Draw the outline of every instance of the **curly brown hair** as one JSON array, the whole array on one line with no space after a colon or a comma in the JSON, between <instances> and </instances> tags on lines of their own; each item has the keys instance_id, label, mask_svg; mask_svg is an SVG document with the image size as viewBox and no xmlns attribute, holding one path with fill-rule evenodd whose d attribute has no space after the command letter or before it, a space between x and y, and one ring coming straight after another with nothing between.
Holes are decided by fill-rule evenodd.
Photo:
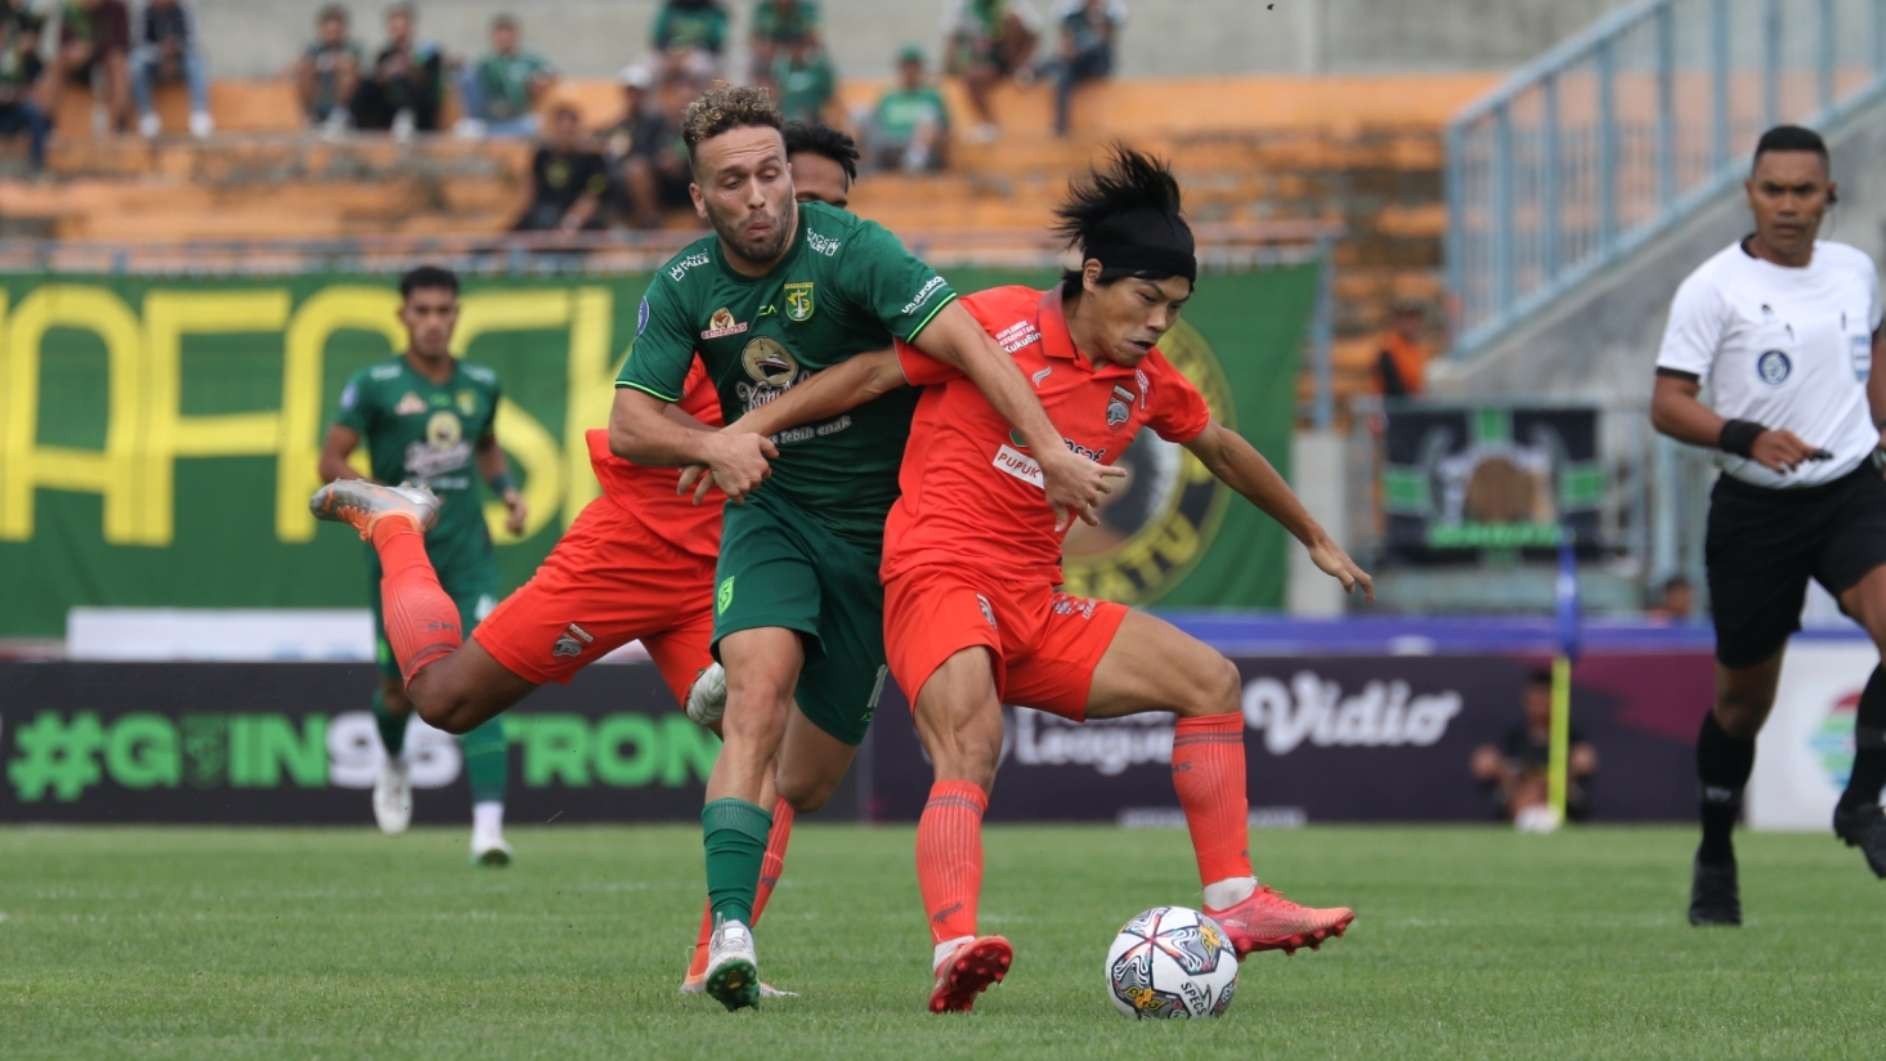
<instances>
[{"instance_id":1,"label":"curly brown hair","mask_svg":"<svg viewBox=\"0 0 1886 1061\"><path fill-rule=\"evenodd\" d=\"M721 83L716 85L688 106L682 125L682 134L692 164L697 146L706 141L734 129L746 127L769 127L783 132L783 117L771 93L762 88Z\"/></svg>"}]
</instances>

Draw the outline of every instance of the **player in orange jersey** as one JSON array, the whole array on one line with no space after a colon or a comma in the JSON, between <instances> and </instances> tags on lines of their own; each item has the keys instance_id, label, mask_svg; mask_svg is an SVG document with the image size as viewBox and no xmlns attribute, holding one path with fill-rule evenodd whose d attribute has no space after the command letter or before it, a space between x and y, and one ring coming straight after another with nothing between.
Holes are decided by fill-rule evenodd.
<instances>
[{"instance_id":1,"label":"player in orange jersey","mask_svg":"<svg viewBox=\"0 0 1886 1061\"><path fill-rule=\"evenodd\" d=\"M423 531L439 503L429 493L360 480L337 480L316 493L310 505L319 517L347 522L374 544L383 564L381 591L389 638L414 707L426 723L459 734L510 708L541 683L569 681L575 672L630 641L640 640L680 705L688 702L691 684L709 666L715 567L720 541L722 496L715 493L710 504L693 504L676 494L677 469L640 467L609 453L606 429L586 432L591 462L604 494L584 508L529 581L499 604L465 642L424 549ZM858 158L848 136L818 127L804 127L788 142L790 163L806 163L808 179L795 187L800 199L844 203ZM723 423L718 396L697 359L670 414L708 430ZM756 921L781 874L794 811L772 793L773 819L754 907ZM701 992L711 915L704 920L681 991ZM764 995L784 994L762 984Z\"/></svg>"},{"instance_id":2,"label":"player in orange jersey","mask_svg":"<svg viewBox=\"0 0 1886 1061\"><path fill-rule=\"evenodd\" d=\"M904 384L924 386L901 472L902 496L888 518L881 571L886 591L886 647L891 670L913 703L916 725L936 778L918 828L917 855L920 886L935 945L932 1011L968 1010L980 992L1004 977L1014 955L1007 939L979 935L976 922L982 863L980 828L1003 742L1002 703L1026 704L1077 721L1163 710L1178 714L1171 767L1197 858L1206 912L1223 926L1241 957L1254 951L1318 946L1350 925L1352 910L1303 908L1258 883L1250 865L1240 675L1219 652L1148 613L1060 592L1063 529L1043 505L1039 464L977 391L951 369L900 343L894 357L858 358L792 392L794 420L814 421ZM1060 233L1081 250L1082 265L1054 289L995 288L964 300L973 315L1018 362L1069 448L1105 465L1118 460L1142 426L1188 449L1206 468L1288 529L1322 571L1371 596L1372 582L1305 510L1283 479L1245 439L1213 419L1201 395L1156 349L1192 292L1197 261L1175 181L1162 163L1121 148L1104 170L1074 188L1058 210Z\"/></svg>"}]
</instances>

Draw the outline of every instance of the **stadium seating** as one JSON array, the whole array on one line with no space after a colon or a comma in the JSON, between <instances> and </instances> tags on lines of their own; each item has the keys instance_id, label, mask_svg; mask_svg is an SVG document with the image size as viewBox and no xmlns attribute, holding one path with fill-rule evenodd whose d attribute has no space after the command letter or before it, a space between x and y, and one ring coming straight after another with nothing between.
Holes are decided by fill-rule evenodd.
<instances>
[{"instance_id":1,"label":"stadium seating","mask_svg":"<svg viewBox=\"0 0 1886 1061\"><path fill-rule=\"evenodd\" d=\"M1439 302L1443 209L1441 129L1449 115L1492 84L1494 75L1452 73L1328 78L1269 76L1107 82L1077 95L1073 136L1052 138L1047 88L1004 86L996 97L1005 137L993 145L954 144L951 173L933 176L873 175L858 188L853 206L900 232L1038 233L1066 179L1110 140L1123 138L1171 157L1186 186L1188 210L1200 224L1238 226L1311 219L1339 225L1336 349L1338 393L1364 388L1381 312L1397 297ZM211 103L221 136L204 145L178 138L151 145L132 138L94 139L90 99L76 91L63 104L52 161L56 185L0 185L0 212L9 233L79 240L146 241L254 238L327 238L501 231L519 209L528 144L472 143L439 136L404 145L364 137L331 144L304 134L289 85L279 79L215 83ZM565 83L557 93L599 127L618 116L621 90L610 80ZM871 105L883 83L854 80L843 85L838 110L853 115ZM185 102L174 89L158 98L168 128L182 128ZM944 86L956 114L969 112L954 84Z\"/></svg>"}]
</instances>

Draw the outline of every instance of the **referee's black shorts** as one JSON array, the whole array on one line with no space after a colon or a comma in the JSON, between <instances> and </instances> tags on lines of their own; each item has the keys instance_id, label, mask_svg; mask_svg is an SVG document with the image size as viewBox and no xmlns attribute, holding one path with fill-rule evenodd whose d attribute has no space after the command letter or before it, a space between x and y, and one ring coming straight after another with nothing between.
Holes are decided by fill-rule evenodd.
<instances>
[{"instance_id":1,"label":"referee's black shorts","mask_svg":"<svg viewBox=\"0 0 1886 1061\"><path fill-rule=\"evenodd\" d=\"M1886 481L1868 460L1843 478L1818 486L1788 489L1761 488L1723 474L1712 490L1706 530L1705 557L1718 661L1729 668L1749 666L1770 658L1798 628L1808 580L1811 576L1836 597L1886 561Z\"/></svg>"}]
</instances>

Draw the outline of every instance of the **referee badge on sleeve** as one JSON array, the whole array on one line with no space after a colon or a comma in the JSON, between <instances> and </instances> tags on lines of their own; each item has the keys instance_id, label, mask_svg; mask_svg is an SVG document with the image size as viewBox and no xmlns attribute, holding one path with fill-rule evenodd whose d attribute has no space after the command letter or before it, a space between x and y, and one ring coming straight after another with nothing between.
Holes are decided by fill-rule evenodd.
<instances>
[{"instance_id":1,"label":"referee badge on sleeve","mask_svg":"<svg viewBox=\"0 0 1886 1061\"><path fill-rule=\"evenodd\" d=\"M1867 382L1870 376L1872 353L1871 336L1866 334L1855 334L1850 336L1851 358L1856 380L1863 383Z\"/></svg>"},{"instance_id":2,"label":"referee badge on sleeve","mask_svg":"<svg viewBox=\"0 0 1886 1061\"><path fill-rule=\"evenodd\" d=\"M1760 354L1756 361L1756 368L1758 376L1762 381L1772 386L1781 384L1791 375L1792 365L1791 359L1787 353L1779 349L1769 349Z\"/></svg>"}]
</instances>

